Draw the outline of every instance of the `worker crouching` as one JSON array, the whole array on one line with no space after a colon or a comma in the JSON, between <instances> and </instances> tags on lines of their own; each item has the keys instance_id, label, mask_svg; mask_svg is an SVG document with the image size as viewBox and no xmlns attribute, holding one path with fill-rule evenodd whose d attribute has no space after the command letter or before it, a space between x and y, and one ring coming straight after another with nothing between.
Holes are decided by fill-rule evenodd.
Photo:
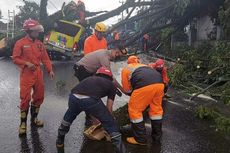
<instances>
[{"instance_id":1,"label":"worker crouching","mask_svg":"<svg viewBox=\"0 0 230 153\"><path fill-rule=\"evenodd\" d=\"M113 143L117 151L118 152L123 153L125 149L122 142L120 133L117 124L112 115L112 111L114 99L116 94L116 88L113 82L112 72L108 69L104 67L100 67L95 76L91 76L80 82L77 86L73 88L71 93L69 97L69 105L68 109L65 114L60 126L58 130L58 137L56 143L58 149L64 148L64 142L65 136L68 132L72 123L79 114L83 111L97 118L101 123L106 132L110 135L112 143ZM107 96L107 105L105 106L101 99L101 98Z\"/></svg>"}]
</instances>

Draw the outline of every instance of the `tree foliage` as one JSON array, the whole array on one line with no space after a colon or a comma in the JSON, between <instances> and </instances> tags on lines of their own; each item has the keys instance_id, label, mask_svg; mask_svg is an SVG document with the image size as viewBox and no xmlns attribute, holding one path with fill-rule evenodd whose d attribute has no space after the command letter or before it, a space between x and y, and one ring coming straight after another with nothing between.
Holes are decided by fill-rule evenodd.
<instances>
[{"instance_id":1,"label":"tree foliage","mask_svg":"<svg viewBox=\"0 0 230 153\"><path fill-rule=\"evenodd\" d=\"M37 20L39 20L39 15L40 9L39 5L35 2L33 1L23 0L23 3L25 3L21 6L19 6L19 10L20 10L18 14L16 16L16 23L18 27L21 27L24 21L29 18Z\"/></svg>"},{"instance_id":2,"label":"tree foliage","mask_svg":"<svg viewBox=\"0 0 230 153\"><path fill-rule=\"evenodd\" d=\"M225 35L226 38L229 39L230 39L230 0L225 0L224 6L222 7L221 8L218 15L220 22L224 29Z\"/></svg>"},{"instance_id":3,"label":"tree foliage","mask_svg":"<svg viewBox=\"0 0 230 153\"><path fill-rule=\"evenodd\" d=\"M146 33L150 32L155 36L161 30L169 27L173 29L168 35L169 36L175 32L175 31L183 29L192 19L199 16L204 12L209 12L210 8L218 8L220 3L222 0L159 0L151 0L146 1L134 0L127 0L124 4L117 8L108 12L102 12L104 11L96 12L90 12L86 10L86 16L92 18L88 18L88 25L94 26L95 22L101 22L117 15L119 15L124 11L129 9L133 10L133 8L138 7L142 7L144 10L132 15L129 13L127 19L115 24L110 32L115 29L123 26L128 23L133 25L135 21L136 22L141 23L138 27L140 27L133 36L125 40L127 46L133 45L136 41ZM28 18L27 14L28 15L33 18L37 19L39 14L40 18L39 18L44 27L46 32L50 31L53 27L55 22L62 19L70 21L73 21L79 18L78 13L79 9L73 1L67 4L64 3L61 10L58 11L53 14L48 16L47 11L47 0L41 0L40 6L39 10L36 3L25 1L25 6L21 7L21 12L18 16L27 16L24 18ZM27 13L23 15L26 9ZM24 19L20 19L21 22Z\"/></svg>"},{"instance_id":4,"label":"tree foliage","mask_svg":"<svg viewBox=\"0 0 230 153\"><path fill-rule=\"evenodd\" d=\"M189 5L190 4L190 0L177 0L177 2L174 8L174 13L177 15L183 15L185 13L186 9Z\"/></svg>"}]
</instances>

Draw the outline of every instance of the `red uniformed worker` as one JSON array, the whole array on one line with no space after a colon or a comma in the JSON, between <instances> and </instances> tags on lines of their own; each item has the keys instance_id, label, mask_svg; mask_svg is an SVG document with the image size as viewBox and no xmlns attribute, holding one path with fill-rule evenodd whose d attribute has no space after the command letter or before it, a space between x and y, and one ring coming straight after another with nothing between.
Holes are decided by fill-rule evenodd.
<instances>
[{"instance_id":1,"label":"red uniformed worker","mask_svg":"<svg viewBox=\"0 0 230 153\"><path fill-rule=\"evenodd\" d=\"M52 69L52 65L47 53L45 47L41 41L37 39L39 35L39 33L44 31L43 26L36 21L31 19L27 19L23 25L23 29L27 34L25 37L17 41L14 47L13 52L13 62L21 68L20 77L20 95L21 103L20 101L21 118L21 122L19 128L19 136L26 135L26 130L27 116L29 108L30 107L31 116L31 125L39 127L43 127L43 122L37 119L37 114L38 116L40 106L43 102L44 98L44 91L43 72L40 66L42 62L49 74L51 79L55 78L54 77L54 73ZM31 96L33 90L32 98L31 107L30 106Z\"/></svg>"},{"instance_id":2,"label":"red uniformed worker","mask_svg":"<svg viewBox=\"0 0 230 153\"><path fill-rule=\"evenodd\" d=\"M167 68L165 67L165 63L163 59L159 59L154 63L150 63L149 66L157 70L162 76L163 81L165 85L165 94L167 91L168 85L170 80L167 73Z\"/></svg>"}]
</instances>

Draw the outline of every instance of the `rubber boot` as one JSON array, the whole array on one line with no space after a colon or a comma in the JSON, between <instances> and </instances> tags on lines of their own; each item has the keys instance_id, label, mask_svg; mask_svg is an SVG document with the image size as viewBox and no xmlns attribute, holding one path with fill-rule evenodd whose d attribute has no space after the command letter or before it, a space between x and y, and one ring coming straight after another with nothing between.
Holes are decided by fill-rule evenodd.
<instances>
[{"instance_id":1,"label":"rubber boot","mask_svg":"<svg viewBox=\"0 0 230 153\"><path fill-rule=\"evenodd\" d=\"M38 120L37 115L38 117L39 109L41 108L32 105L30 110L31 116L31 125L34 126L39 127L43 127L44 125L44 123L40 120Z\"/></svg>"},{"instance_id":2,"label":"rubber boot","mask_svg":"<svg viewBox=\"0 0 230 153\"><path fill-rule=\"evenodd\" d=\"M112 143L115 147L115 152L118 153L126 153L126 149L122 141L122 138L120 133L119 132L115 132L111 134L109 135L111 135L111 139Z\"/></svg>"},{"instance_id":3,"label":"rubber boot","mask_svg":"<svg viewBox=\"0 0 230 153\"><path fill-rule=\"evenodd\" d=\"M56 142L56 146L59 150L60 149L64 148L64 142L65 136L69 131L70 127L70 123L67 122L63 120L59 128L58 129L58 134Z\"/></svg>"},{"instance_id":4,"label":"rubber boot","mask_svg":"<svg viewBox=\"0 0 230 153\"><path fill-rule=\"evenodd\" d=\"M127 138L127 142L131 143L129 144L142 145L147 145L146 134L146 130L144 121L143 121L139 123L131 123L131 126L133 131L134 137L129 137Z\"/></svg>"},{"instance_id":5,"label":"rubber boot","mask_svg":"<svg viewBox=\"0 0 230 153\"><path fill-rule=\"evenodd\" d=\"M21 117L21 122L19 128L19 137L26 135L27 125L27 118L28 110L26 111L21 111L20 115L21 115L20 119Z\"/></svg>"},{"instance_id":6,"label":"rubber boot","mask_svg":"<svg viewBox=\"0 0 230 153\"><path fill-rule=\"evenodd\" d=\"M151 120L152 132L151 136L152 136L153 141L160 142L161 142L162 132L162 120Z\"/></svg>"},{"instance_id":7,"label":"rubber boot","mask_svg":"<svg viewBox=\"0 0 230 153\"><path fill-rule=\"evenodd\" d=\"M128 124L120 127L120 131L122 135L122 136L129 137L133 137L134 135L130 124Z\"/></svg>"},{"instance_id":8,"label":"rubber boot","mask_svg":"<svg viewBox=\"0 0 230 153\"><path fill-rule=\"evenodd\" d=\"M85 128L88 128L93 125L92 123L92 119L90 114L88 113L86 113L85 120Z\"/></svg>"}]
</instances>

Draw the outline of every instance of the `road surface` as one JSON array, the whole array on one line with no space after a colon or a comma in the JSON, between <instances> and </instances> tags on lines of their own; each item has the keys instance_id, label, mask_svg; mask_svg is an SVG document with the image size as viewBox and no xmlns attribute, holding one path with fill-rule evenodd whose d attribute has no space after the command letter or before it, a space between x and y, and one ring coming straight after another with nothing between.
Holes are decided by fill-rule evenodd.
<instances>
[{"instance_id":1,"label":"road surface","mask_svg":"<svg viewBox=\"0 0 230 153\"><path fill-rule=\"evenodd\" d=\"M72 71L73 62L68 62L62 61L54 62L54 69L56 76L54 81L51 81L45 72L45 81L46 91L44 104L42 105L39 117L43 120L45 124L44 128L38 129L31 129L28 121L28 130L27 137L23 138L18 138L19 114L19 69L12 63L10 59L0 59L0 147L0 153L55 153L56 151L55 143L58 127L67 108L67 101L70 90L77 83L77 79L73 76L73 69ZM177 91L170 90L170 94L174 97L167 102L165 102L165 114L163 126L163 137L161 145L149 143L147 147L135 146L125 143L125 144L129 153L230 153L230 140L222 136L211 127L208 123L195 118L191 109L194 105L185 100L186 96L176 92ZM84 112L77 117L71 128L70 132L66 135L65 149L65 153L113 153L111 143L106 142L88 141L84 140L82 132L84 127ZM119 81L119 72L124 64L122 61L112 65L113 72ZM127 96L121 98L117 98L115 104L115 109L124 105L128 100ZM149 124L146 129L150 130Z\"/></svg>"}]
</instances>

